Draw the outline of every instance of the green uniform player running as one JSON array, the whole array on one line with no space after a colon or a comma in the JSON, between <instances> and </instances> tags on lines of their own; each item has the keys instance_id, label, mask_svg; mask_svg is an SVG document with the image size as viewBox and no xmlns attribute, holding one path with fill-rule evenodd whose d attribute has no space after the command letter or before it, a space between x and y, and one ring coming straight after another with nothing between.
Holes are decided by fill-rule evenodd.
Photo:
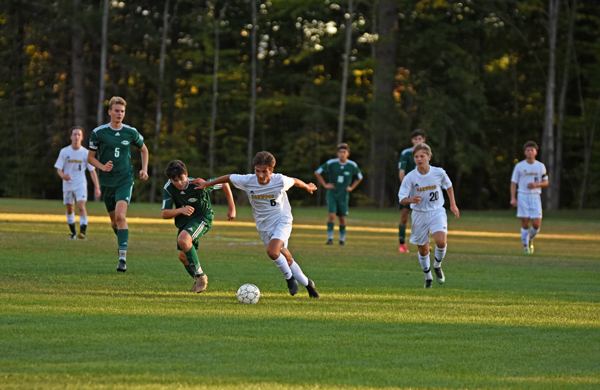
<instances>
[{"instance_id":1,"label":"green uniform player running","mask_svg":"<svg viewBox=\"0 0 600 390\"><path fill-rule=\"evenodd\" d=\"M189 176L185 164L179 160L173 160L166 168L165 173L170 179L165 185L163 191L162 217L166 219L175 218L175 225L178 229L177 241L178 257L191 277L195 279L190 291L199 293L205 290L207 285L207 277L200 265L197 253L199 238L205 235L211 227L214 215L209 196L210 192L214 189L222 188L229 203L228 220L233 220L237 214L231 190L228 183L208 187L202 190L196 190L194 186L190 186L190 180L195 180Z\"/></svg>"},{"instance_id":2,"label":"green uniform player running","mask_svg":"<svg viewBox=\"0 0 600 390\"><path fill-rule=\"evenodd\" d=\"M337 146L337 152L338 158L329 160L315 171L315 175L323 187L327 188L328 219L327 224L328 240L326 244L329 245L333 244L333 236L335 216L337 215L339 219L340 238L339 245L345 245L346 223L346 217L348 213L349 193L354 190L363 179L362 174L358 166L355 162L348 159L350 152L347 144L343 143ZM323 174L327 175L329 183L324 182Z\"/></svg>"},{"instance_id":3,"label":"green uniform player running","mask_svg":"<svg viewBox=\"0 0 600 390\"><path fill-rule=\"evenodd\" d=\"M108 113L111 118L110 123L94 129L90 137L88 162L99 170L99 179L104 201L111 220L111 225L117 236L118 243L119 263L116 271L123 272L127 271L126 260L127 249L129 238L129 231L126 219L126 214L131 198L134 181L134 173L130 161L132 144L139 148L141 152L142 168L139 172L140 177L143 181L148 179L147 169L148 165L148 150L143 141L143 136L134 128L122 123L125 113L126 103L123 98L115 96L110 100Z\"/></svg>"},{"instance_id":4,"label":"green uniform player running","mask_svg":"<svg viewBox=\"0 0 600 390\"><path fill-rule=\"evenodd\" d=\"M401 184L407 174L416 168L414 157L412 153L413 147L419 143L424 143L426 139L424 130L419 129L412 131L411 138L411 142L413 146L402 151L399 162L399 167L398 165L400 182ZM409 252L405 242L408 218L410 211L410 204L400 204L399 208L401 212L399 227L399 252Z\"/></svg>"}]
</instances>

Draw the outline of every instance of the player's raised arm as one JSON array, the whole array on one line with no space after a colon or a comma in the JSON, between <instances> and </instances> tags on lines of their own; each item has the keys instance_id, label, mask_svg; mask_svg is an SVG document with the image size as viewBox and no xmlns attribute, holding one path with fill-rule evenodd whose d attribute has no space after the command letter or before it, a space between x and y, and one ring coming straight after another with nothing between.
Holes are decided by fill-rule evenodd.
<instances>
[{"instance_id":1,"label":"player's raised arm","mask_svg":"<svg viewBox=\"0 0 600 390\"><path fill-rule=\"evenodd\" d=\"M446 191L448 195L450 203L450 208L453 213L454 213L455 217L455 218L459 218L459 210L456 204L454 194L453 187L450 187L446 189Z\"/></svg>"},{"instance_id":2,"label":"player's raised arm","mask_svg":"<svg viewBox=\"0 0 600 390\"><path fill-rule=\"evenodd\" d=\"M312 182L307 184L301 180L296 178L293 178L295 187L303 188L304 189L311 194L315 191L317 190L317 186L313 183ZM314 174L318 175L317 173Z\"/></svg>"},{"instance_id":3,"label":"player's raised arm","mask_svg":"<svg viewBox=\"0 0 600 390\"><path fill-rule=\"evenodd\" d=\"M107 162L106 164L102 164L95 156L96 155L96 151L92 150L90 150L88 154L88 163L90 164L96 168L101 170L105 172L107 172L111 171L113 167L113 163L112 160Z\"/></svg>"},{"instance_id":4,"label":"player's raised arm","mask_svg":"<svg viewBox=\"0 0 600 390\"><path fill-rule=\"evenodd\" d=\"M227 216L229 221L235 219L236 215L236 209L231 189L228 183L222 183L222 189L226 197L229 207ZM212 183L212 180L211 182L208 183Z\"/></svg>"},{"instance_id":5,"label":"player's raised arm","mask_svg":"<svg viewBox=\"0 0 600 390\"><path fill-rule=\"evenodd\" d=\"M230 183L230 175L225 175L213 180L209 182L208 182L201 178L197 178L193 180L190 180L190 184L192 184L196 185L195 189L204 189L210 186L212 186L218 184Z\"/></svg>"}]
</instances>

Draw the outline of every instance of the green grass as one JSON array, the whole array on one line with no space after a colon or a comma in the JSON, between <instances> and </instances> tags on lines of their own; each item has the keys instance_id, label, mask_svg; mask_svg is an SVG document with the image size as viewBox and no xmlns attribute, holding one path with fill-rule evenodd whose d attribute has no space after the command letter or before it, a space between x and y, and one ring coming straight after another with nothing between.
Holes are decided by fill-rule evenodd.
<instances>
[{"instance_id":1,"label":"green grass","mask_svg":"<svg viewBox=\"0 0 600 390\"><path fill-rule=\"evenodd\" d=\"M208 290L200 295L188 292L192 282L175 255L175 226L131 224L127 274L116 273L116 239L108 224L90 224L86 241L68 241L66 223L0 222L0 389L174 389L179 388L322 389L417 388L453 389L474 388L513 389L591 389L600 387L600 254L598 211L546 213L534 256L522 256L519 238L452 236L452 230L518 233L519 225L513 211L463 212L460 220L450 220L449 250L444 264L447 282L425 291L414 245L407 256L397 253L397 234L349 231L347 247L325 247L325 208L294 208L296 224L315 224L315 229L294 229L289 248L309 278L314 279L322 297L318 300L309 299L305 290L291 298L277 268L270 262L254 228L223 224L214 226L200 242L199 258L209 278ZM0 214L21 213L65 215L62 202L0 199ZM399 214L397 210L351 209L350 225L395 229ZM238 286L248 282L258 285L263 295L258 305L240 305L234 296ZM128 217L158 218L160 214L158 205L132 204ZM101 203L89 203L89 215L106 215ZM252 221L250 209L238 208L239 221ZM216 207L216 220L225 220L225 208ZM593 234L589 240L576 240L571 237ZM569 235L563 238L544 238L544 234Z\"/></svg>"}]
</instances>

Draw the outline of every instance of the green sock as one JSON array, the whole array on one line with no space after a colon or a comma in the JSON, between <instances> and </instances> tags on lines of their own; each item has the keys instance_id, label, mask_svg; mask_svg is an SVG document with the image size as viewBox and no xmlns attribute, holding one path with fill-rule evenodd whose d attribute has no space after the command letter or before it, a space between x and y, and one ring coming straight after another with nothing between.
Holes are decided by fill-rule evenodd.
<instances>
[{"instance_id":1,"label":"green sock","mask_svg":"<svg viewBox=\"0 0 600 390\"><path fill-rule=\"evenodd\" d=\"M192 264L184 265L185 268L189 275L193 278L195 277L196 267L193 263Z\"/></svg>"},{"instance_id":2,"label":"green sock","mask_svg":"<svg viewBox=\"0 0 600 390\"><path fill-rule=\"evenodd\" d=\"M128 241L129 235L129 230L127 229L119 229L118 231L117 229L118 248L120 251L123 250L127 250Z\"/></svg>"},{"instance_id":3,"label":"green sock","mask_svg":"<svg viewBox=\"0 0 600 390\"><path fill-rule=\"evenodd\" d=\"M199 259L197 255L197 253L193 245L188 252L184 252L188 261L188 262L193 264L195 268L195 272L201 273L203 271L202 270L199 263Z\"/></svg>"},{"instance_id":4,"label":"green sock","mask_svg":"<svg viewBox=\"0 0 600 390\"><path fill-rule=\"evenodd\" d=\"M113 227L113 230L116 236L117 235L118 237L118 228Z\"/></svg>"},{"instance_id":5,"label":"green sock","mask_svg":"<svg viewBox=\"0 0 600 390\"><path fill-rule=\"evenodd\" d=\"M328 237L329 239L333 239L334 227L334 222L327 222L327 229Z\"/></svg>"},{"instance_id":6,"label":"green sock","mask_svg":"<svg viewBox=\"0 0 600 390\"><path fill-rule=\"evenodd\" d=\"M400 225L398 226L399 230L399 240L400 244L404 244L405 243L406 227L407 226Z\"/></svg>"}]
</instances>

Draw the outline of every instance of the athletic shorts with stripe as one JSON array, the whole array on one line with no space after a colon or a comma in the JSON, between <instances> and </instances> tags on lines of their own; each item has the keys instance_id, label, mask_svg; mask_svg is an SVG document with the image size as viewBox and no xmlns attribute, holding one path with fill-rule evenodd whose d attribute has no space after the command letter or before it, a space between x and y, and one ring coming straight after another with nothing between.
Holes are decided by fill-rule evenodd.
<instances>
[{"instance_id":1,"label":"athletic shorts with stripe","mask_svg":"<svg viewBox=\"0 0 600 390\"><path fill-rule=\"evenodd\" d=\"M129 206L130 201L131 201L133 185L134 183L132 178L127 178L122 181L116 186L101 186L102 195L106 208L109 213L115 210L117 202L122 200L126 201Z\"/></svg>"},{"instance_id":2,"label":"athletic shorts with stripe","mask_svg":"<svg viewBox=\"0 0 600 390\"><path fill-rule=\"evenodd\" d=\"M199 238L203 236L208 232L212 225L212 221L207 220L197 218L199 219L192 219L185 225L180 228L177 234L177 238L179 235L184 230L189 233L192 238L192 242L195 249L198 249L199 242ZM177 249L181 251L183 250L177 243Z\"/></svg>"}]
</instances>

